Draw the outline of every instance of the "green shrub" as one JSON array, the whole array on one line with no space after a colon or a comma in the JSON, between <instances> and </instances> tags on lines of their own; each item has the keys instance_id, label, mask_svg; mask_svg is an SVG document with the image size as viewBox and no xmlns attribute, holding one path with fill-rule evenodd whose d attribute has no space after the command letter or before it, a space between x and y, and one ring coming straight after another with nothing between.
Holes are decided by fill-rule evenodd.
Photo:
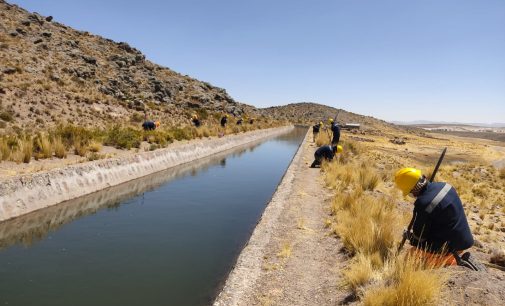
<instances>
[{"instance_id":1,"label":"green shrub","mask_svg":"<svg viewBox=\"0 0 505 306\"><path fill-rule=\"evenodd\" d=\"M188 140L193 138L191 128L186 127L184 128L180 128L177 127L170 129L169 132L172 138L178 140L178 141L185 140L185 139Z\"/></svg>"},{"instance_id":2,"label":"green shrub","mask_svg":"<svg viewBox=\"0 0 505 306\"><path fill-rule=\"evenodd\" d=\"M142 131L134 129L130 127L123 128L118 125L116 125L106 132L105 143L107 145L113 146L120 149L124 149L139 148L142 138Z\"/></svg>"},{"instance_id":3,"label":"green shrub","mask_svg":"<svg viewBox=\"0 0 505 306\"><path fill-rule=\"evenodd\" d=\"M95 131L81 127L75 126L71 124L66 125L60 125L56 128L55 132L56 136L60 137L66 147L67 148L84 145L88 145L92 139L97 138L99 133L98 131Z\"/></svg>"}]
</instances>

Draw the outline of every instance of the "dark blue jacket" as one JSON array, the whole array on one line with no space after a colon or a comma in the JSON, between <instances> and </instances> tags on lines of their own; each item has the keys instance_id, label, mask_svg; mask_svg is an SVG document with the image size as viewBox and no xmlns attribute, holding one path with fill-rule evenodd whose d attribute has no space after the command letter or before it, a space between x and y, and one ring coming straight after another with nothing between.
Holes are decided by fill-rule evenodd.
<instances>
[{"instance_id":1,"label":"dark blue jacket","mask_svg":"<svg viewBox=\"0 0 505 306\"><path fill-rule=\"evenodd\" d=\"M143 129L146 130L154 130L156 127L154 122L152 121L145 121L142 125Z\"/></svg>"},{"instance_id":2,"label":"dark blue jacket","mask_svg":"<svg viewBox=\"0 0 505 306\"><path fill-rule=\"evenodd\" d=\"M333 136L332 143L338 143L340 138L340 128L336 122L333 122L331 126L331 131L333 132Z\"/></svg>"},{"instance_id":3,"label":"dark blue jacket","mask_svg":"<svg viewBox=\"0 0 505 306\"><path fill-rule=\"evenodd\" d=\"M321 125L317 124L312 127L313 129L313 133L319 133L320 129L320 126Z\"/></svg>"},{"instance_id":4,"label":"dark blue jacket","mask_svg":"<svg viewBox=\"0 0 505 306\"><path fill-rule=\"evenodd\" d=\"M315 159L319 161L323 159L324 158L328 160L332 160L335 154L332 147L333 146L327 145L323 146L322 146L316 150L314 155Z\"/></svg>"},{"instance_id":5,"label":"dark blue jacket","mask_svg":"<svg viewBox=\"0 0 505 306\"><path fill-rule=\"evenodd\" d=\"M228 120L226 116L222 117L220 122L223 127L227 124L227 120Z\"/></svg>"},{"instance_id":6,"label":"dark blue jacket","mask_svg":"<svg viewBox=\"0 0 505 306\"><path fill-rule=\"evenodd\" d=\"M461 201L455 189L447 183L436 182L434 183L429 183L415 201L414 206L415 221L413 227L413 232L415 239L411 240L412 245L428 249L434 252L440 252L446 243L448 251L460 251L470 248L474 242L464 211Z\"/></svg>"}]
</instances>

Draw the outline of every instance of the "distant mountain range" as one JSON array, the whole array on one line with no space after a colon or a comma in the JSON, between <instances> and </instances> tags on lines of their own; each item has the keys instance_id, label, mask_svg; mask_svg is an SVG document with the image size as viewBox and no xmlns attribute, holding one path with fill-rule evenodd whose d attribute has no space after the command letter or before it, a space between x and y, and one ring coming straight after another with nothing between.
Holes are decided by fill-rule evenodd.
<instances>
[{"instance_id":1,"label":"distant mountain range","mask_svg":"<svg viewBox=\"0 0 505 306\"><path fill-rule=\"evenodd\" d=\"M444 125L458 125L475 126L479 127L500 128L505 127L505 123L472 123L452 122L438 121L420 120L417 120L413 121L392 121L390 122L399 125L426 125L430 124L431 125L435 124Z\"/></svg>"}]
</instances>

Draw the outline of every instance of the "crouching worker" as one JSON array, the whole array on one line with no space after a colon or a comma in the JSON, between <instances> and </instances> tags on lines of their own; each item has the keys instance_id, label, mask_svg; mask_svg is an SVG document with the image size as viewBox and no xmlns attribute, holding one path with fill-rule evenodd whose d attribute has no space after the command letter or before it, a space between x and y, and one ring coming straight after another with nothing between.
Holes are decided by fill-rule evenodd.
<instances>
[{"instance_id":1,"label":"crouching worker","mask_svg":"<svg viewBox=\"0 0 505 306\"><path fill-rule=\"evenodd\" d=\"M341 153L343 150L342 146L338 145L338 146L325 145L318 148L314 154L314 156L315 160L313 162L310 167L312 168L316 168L316 167L321 165L323 159L330 161L333 159L336 153Z\"/></svg>"},{"instance_id":2,"label":"crouching worker","mask_svg":"<svg viewBox=\"0 0 505 306\"><path fill-rule=\"evenodd\" d=\"M467 265L482 266L471 257L469 252L462 254L464 250L469 249L474 242L461 201L455 189L447 183L439 182L429 182L419 169L409 168L402 168L395 175L395 184L402 191L404 196L409 195L416 199L414 203L412 232L405 232L406 237L413 247L408 254L421 258L427 264L434 267L457 265Z\"/></svg>"},{"instance_id":3,"label":"crouching worker","mask_svg":"<svg viewBox=\"0 0 505 306\"><path fill-rule=\"evenodd\" d=\"M193 116L192 114L191 121L194 125L195 127L199 127L201 126L201 122L197 115L195 113Z\"/></svg>"},{"instance_id":4,"label":"crouching worker","mask_svg":"<svg viewBox=\"0 0 505 306\"><path fill-rule=\"evenodd\" d=\"M227 114L225 114L221 119L220 123L222 128L226 127L229 115Z\"/></svg>"},{"instance_id":5,"label":"crouching worker","mask_svg":"<svg viewBox=\"0 0 505 306\"><path fill-rule=\"evenodd\" d=\"M146 130L154 130L156 127L156 123L152 121L145 121L142 125L143 129Z\"/></svg>"}]
</instances>

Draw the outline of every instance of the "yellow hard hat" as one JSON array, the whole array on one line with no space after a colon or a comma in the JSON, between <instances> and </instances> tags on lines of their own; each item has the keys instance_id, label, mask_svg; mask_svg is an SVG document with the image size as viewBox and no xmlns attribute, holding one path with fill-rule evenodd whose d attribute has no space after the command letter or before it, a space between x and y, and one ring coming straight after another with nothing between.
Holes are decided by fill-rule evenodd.
<instances>
[{"instance_id":1,"label":"yellow hard hat","mask_svg":"<svg viewBox=\"0 0 505 306\"><path fill-rule=\"evenodd\" d=\"M343 147L341 145L337 145L336 153L337 152L338 153L342 153L343 151Z\"/></svg>"},{"instance_id":2,"label":"yellow hard hat","mask_svg":"<svg viewBox=\"0 0 505 306\"><path fill-rule=\"evenodd\" d=\"M328 120L330 123L333 122L333 118L329 118Z\"/></svg>"},{"instance_id":3,"label":"yellow hard hat","mask_svg":"<svg viewBox=\"0 0 505 306\"><path fill-rule=\"evenodd\" d=\"M323 126L323 122L322 121L318 124L321 126Z\"/></svg>"},{"instance_id":4,"label":"yellow hard hat","mask_svg":"<svg viewBox=\"0 0 505 306\"><path fill-rule=\"evenodd\" d=\"M404 196L408 195L412 190L422 176L422 174L420 170L413 168L403 168L396 172L395 177L395 183L398 188L402 191Z\"/></svg>"}]
</instances>

